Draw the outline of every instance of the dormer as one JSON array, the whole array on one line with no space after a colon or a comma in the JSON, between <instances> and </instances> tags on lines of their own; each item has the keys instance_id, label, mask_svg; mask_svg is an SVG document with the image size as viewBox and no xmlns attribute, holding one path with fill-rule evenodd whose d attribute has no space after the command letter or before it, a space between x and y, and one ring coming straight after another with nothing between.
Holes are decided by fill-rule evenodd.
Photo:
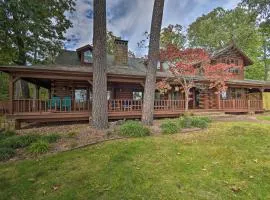
<instances>
[{"instance_id":1,"label":"dormer","mask_svg":"<svg viewBox=\"0 0 270 200\"><path fill-rule=\"evenodd\" d=\"M89 65L93 64L93 47L90 45L86 45L77 49L76 50L78 56L80 60L82 65Z\"/></svg>"}]
</instances>

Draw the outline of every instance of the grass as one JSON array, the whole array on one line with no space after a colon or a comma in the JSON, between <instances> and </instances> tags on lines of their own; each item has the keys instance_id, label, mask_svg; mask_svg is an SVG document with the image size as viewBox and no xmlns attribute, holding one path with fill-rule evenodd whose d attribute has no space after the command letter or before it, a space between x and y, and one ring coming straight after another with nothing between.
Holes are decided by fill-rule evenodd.
<instances>
[{"instance_id":1,"label":"grass","mask_svg":"<svg viewBox=\"0 0 270 200\"><path fill-rule=\"evenodd\" d=\"M260 115L262 116L257 116L257 119L260 120L270 121L270 115Z\"/></svg>"},{"instance_id":2,"label":"grass","mask_svg":"<svg viewBox=\"0 0 270 200\"><path fill-rule=\"evenodd\" d=\"M38 159L4 163L0 164L0 199L124 199L245 199L270 199L270 135L269 131L270 125L239 122L235 123L227 123L212 123L208 129L201 132L190 134L163 135L158 137L132 138L108 142L73 151L42 157Z\"/></svg>"},{"instance_id":3,"label":"grass","mask_svg":"<svg viewBox=\"0 0 270 200\"><path fill-rule=\"evenodd\" d=\"M44 153L48 151L49 149L49 143L53 143L60 139L60 135L59 135L55 133L48 135L39 135L35 134L23 135L18 135L13 131L6 131L0 134L0 161L8 160L16 155L15 149L24 148L30 146L29 151L35 154Z\"/></svg>"}]
</instances>

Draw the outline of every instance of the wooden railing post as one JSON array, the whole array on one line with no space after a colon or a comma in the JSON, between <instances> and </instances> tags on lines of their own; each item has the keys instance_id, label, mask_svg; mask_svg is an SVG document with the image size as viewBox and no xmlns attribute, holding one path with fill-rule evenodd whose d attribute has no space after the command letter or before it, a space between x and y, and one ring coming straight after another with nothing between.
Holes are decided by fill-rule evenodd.
<instances>
[{"instance_id":1,"label":"wooden railing post","mask_svg":"<svg viewBox=\"0 0 270 200\"><path fill-rule=\"evenodd\" d=\"M251 109L250 99L249 101L248 99L248 111L252 110Z\"/></svg>"}]
</instances>

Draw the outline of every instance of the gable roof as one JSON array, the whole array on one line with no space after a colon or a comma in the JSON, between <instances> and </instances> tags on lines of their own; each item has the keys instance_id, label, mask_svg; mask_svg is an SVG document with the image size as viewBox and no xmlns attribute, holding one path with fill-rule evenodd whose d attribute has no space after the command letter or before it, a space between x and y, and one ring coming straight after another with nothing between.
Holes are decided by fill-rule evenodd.
<instances>
[{"instance_id":1,"label":"gable roof","mask_svg":"<svg viewBox=\"0 0 270 200\"><path fill-rule=\"evenodd\" d=\"M254 63L242 50L238 47L237 46L233 41L232 43L223 48L216 51L211 55L211 59L216 59L221 56L229 52L235 52L239 54L240 54L241 58L242 56L244 60L244 66L248 66L253 64Z\"/></svg>"}]
</instances>

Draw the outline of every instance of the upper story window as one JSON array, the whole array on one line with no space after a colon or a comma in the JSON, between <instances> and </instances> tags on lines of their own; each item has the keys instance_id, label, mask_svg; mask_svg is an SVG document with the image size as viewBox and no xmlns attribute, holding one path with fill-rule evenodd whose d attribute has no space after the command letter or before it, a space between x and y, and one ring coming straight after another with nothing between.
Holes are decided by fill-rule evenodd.
<instances>
[{"instance_id":1,"label":"upper story window","mask_svg":"<svg viewBox=\"0 0 270 200\"><path fill-rule=\"evenodd\" d=\"M229 70L229 72L235 74L239 74L240 72L241 71L237 68L231 67Z\"/></svg>"},{"instance_id":2,"label":"upper story window","mask_svg":"<svg viewBox=\"0 0 270 200\"><path fill-rule=\"evenodd\" d=\"M84 54L84 63L92 63L92 60L93 56L91 51L89 50L87 51L85 51Z\"/></svg>"},{"instance_id":3,"label":"upper story window","mask_svg":"<svg viewBox=\"0 0 270 200\"><path fill-rule=\"evenodd\" d=\"M235 64L237 67L239 64L239 63L238 59L222 59L222 61L221 62L229 65L230 64Z\"/></svg>"}]
</instances>

